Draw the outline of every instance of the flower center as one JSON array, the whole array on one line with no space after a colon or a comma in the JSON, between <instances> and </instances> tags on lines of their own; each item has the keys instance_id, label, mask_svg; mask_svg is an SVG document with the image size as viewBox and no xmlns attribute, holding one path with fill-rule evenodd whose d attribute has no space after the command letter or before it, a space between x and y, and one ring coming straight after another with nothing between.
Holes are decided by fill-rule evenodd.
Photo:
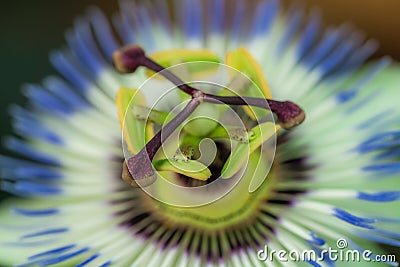
<instances>
[{"instance_id":1,"label":"flower center","mask_svg":"<svg viewBox=\"0 0 400 267\"><path fill-rule=\"evenodd\" d=\"M184 178L190 178L205 181L212 177L211 182L219 176L226 178L232 177L240 171L246 157L245 153L252 154L271 138L279 128L274 126L273 118L269 122L266 118L265 110L273 112L282 128L290 129L303 121L305 117L301 108L289 101L282 102L260 97L233 95L221 90L217 93L209 93L199 89L195 86L185 82L172 72L145 55L144 50L137 46L128 46L114 53L113 57L116 68L123 73L135 72L141 66L157 73L167 79L190 98L181 104L176 115L163 114L159 110L155 112L165 116L159 131L155 134L143 145L138 145L139 149L133 149L133 145L128 142L128 147L133 153L124 163L123 179L133 186L147 186L155 182L157 175L156 171L168 171L178 173ZM221 112L220 104L237 110L239 106L244 107L246 119L253 119L255 126L250 123L242 124L242 128L236 127L234 134L226 129L225 125L218 125L218 118L209 120L207 113L200 119L188 123L183 129L185 133L176 146L177 153L172 160L165 153L160 157L158 152L167 141L193 114L201 109L211 111L216 107L216 114ZM228 157L225 157L227 149L223 149L217 158L206 165L191 154L199 150L197 136L214 139L217 137L231 140L237 138L241 144L237 145ZM259 82L256 86L267 87L260 68L257 63L246 50L242 49L227 55L227 61L231 63L232 67L236 67L248 74L252 74L250 81L254 83ZM116 97L120 112L120 121L125 121L128 107L134 95L125 90ZM150 124L147 120L141 127L145 128ZM152 112L151 108L145 117L149 118ZM138 106L141 101L137 100L133 107ZM208 167L209 165L214 171L214 176ZM192 153L183 153L184 148ZM128 105L122 103L128 99ZM132 136L131 141L138 138ZM135 95L141 95L135 90ZM136 129L141 125L135 125ZM261 115L260 110L265 112ZM244 87L249 85L244 83Z\"/></svg>"},{"instance_id":2,"label":"flower center","mask_svg":"<svg viewBox=\"0 0 400 267\"><path fill-rule=\"evenodd\" d=\"M217 259L248 246L261 246L273 235L278 218L270 212L272 202L283 203L272 186L278 184L280 177L277 164L273 164L276 141L276 133L280 128L289 129L304 121L304 113L295 103L270 100L271 95L259 65L246 50L242 49L228 53L225 65L221 64L218 57L207 51L193 51L181 50L161 52L149 57L138 46L129 46L114 53L115 66L123 73L135 72L140 66L152 71L145 74L150 77L139 90L122 88L118 93L116 101L123 134L125 157L123 179L132 186L141 188L129 189L130 208L117 215L127 219L121 224L139 229L136 234L155 241L165 248L179 245L183 249L211 258ZM167 106L157 103L147 107L145 94L154 89L161 82L174 85L173 90L162 96L171 100ZM288 200L284 205L291 205Z\"/></svg>"}]
</instances>

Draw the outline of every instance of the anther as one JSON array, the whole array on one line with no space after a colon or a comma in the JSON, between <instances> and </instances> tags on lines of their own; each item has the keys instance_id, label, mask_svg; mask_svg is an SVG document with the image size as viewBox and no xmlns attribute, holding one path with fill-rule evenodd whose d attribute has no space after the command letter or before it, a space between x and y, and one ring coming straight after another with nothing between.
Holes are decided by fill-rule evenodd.
<instances>
[{"instance_id":1,"label":"anther","mask_svg":"<svg viewBox=\"0 0 400 267\"><path fill-rule=\"evenodd\" d=\"M302 123L305 119L305 114L303 110L296 104L290 101L286 101L282 102L271 100L273 101L268 101L268 104L271 109L271 111L275 113L277 115L278 121L282 128L288 130Z\"/></svg>"},{"instance_id":2,"label":"anther","mask_svg":"<svg viewBox=\"0 0 400 267\"><path fill-rule=\"evenodd\" d=\"M115 51L112 56L114 64L117 70L122 73L130 73L135 72L137 68L143 64L143 59L145 58L145 54L144 50L140 47L136 45L131 45L124 47L119 50Z\"/></svg>"}]
</instances>

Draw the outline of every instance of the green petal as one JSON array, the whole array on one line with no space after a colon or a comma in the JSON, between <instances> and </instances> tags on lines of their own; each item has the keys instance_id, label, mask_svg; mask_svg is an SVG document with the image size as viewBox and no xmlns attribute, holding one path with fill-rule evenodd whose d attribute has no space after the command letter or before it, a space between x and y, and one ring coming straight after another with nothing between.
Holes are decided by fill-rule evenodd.
<instances>
[{"instance_id":1,"label":"green petal","mask_svg":"<svg viewBox=\"0 0 400 267\"><path fill-rule=\"evenodd\" d=\"M238 143L232 152L230 156L223 167L221 177L224 178L230 178L242 168L243 164L247 162L249 155L253 152L265 142L273 136L280 127L271 122L266 122L258 125L249 131L249 143ZM250 186L254 189L255 185ZM255 184L258 184L256 181Z\"/></svg>"},{"instance_id":2,"label":"green petal","mask_svg":"<svg viewBox=\"0 0 400 267\"><path fill-rule=\"evenodd\" d=\"M148 140L154 135L153 129L151 123L143 119L143 114L142 116L134 115L134 113L129 113L128 110L132 111L132 107L145 104L146 100L143 94L139 90L135 89L121 88L118 92L116 98L116 104L118 112L118 115L124 139L127 144L129 151L134 154L138 153L145 145ZM148 116L144 114L144 117L148 117Z\"/></svg>"},{"instance_id":3,"label":"green petal","mask_svg":"<svg viewBox=\"0 0 400 267\"><path fill-rule=\"evenodd\" d=\"M211 173L209 169L203 164L195 160L179 160L167 159L164 159L153 162L153 164L157 171L170 171L184 175L195 179L204 181L211 177Z\"/></svg>"},{"instance_id":4,"label":"green petal","mask_svg":"<svg viewBox=\"0 0 400 267\"><path fill-rule=\"evenodd\" d=\"M156 123L162 125L167 123L174 118L174 114L169 114L166 112L148 108L148 107L141 105L133 105L132 108L132 113L135 118L142 120L148 120Z\"/></svg>"},{"instance_id":5,"label":"green petal","mask_svg":"<svg viewBox=\"0 0 400 267\"><path fill-rule=\"evenodd\" d=\"M250 53L246 48L241 48L229 52L226 57L226 64L243 73L248 76L253 83L246 87L242 92L237 92L250 96L270 99L272 96L269 87L263 74L263 70L254 57ZM243 107L246 112L252 119L256 119L265 116L266 112L265 110L258 108L252 108L248 106Z\"/></svg>"},{"instance_id":6,"label":"green petal","mask_svg":"<svg viewBox=\"0 0 400 267\"><path fill-rule=\"evenodd\" d=\"M208 137L213 139L217 139L222 138L231 139L239 142L246 143L249 141L248 133L245 128L238 127L232 126L226 126L218 125L210 134Z\"/></svg>"},{"instance_id":7,"label":"green petal","mask_svg":"<svg viewBox=\"0 0 400 267\"><path fill-rule=\"evenodd\" d=\"M252 193L258 189L262 184L265 180L271 166L271 162L268 162L268 161L267 157L258 151L254 151L250 156L250 160L252 160L252 156L254 155L254 160L258 161L251 179L248 189L249 193Z\"/></svg>"}]
</instances>

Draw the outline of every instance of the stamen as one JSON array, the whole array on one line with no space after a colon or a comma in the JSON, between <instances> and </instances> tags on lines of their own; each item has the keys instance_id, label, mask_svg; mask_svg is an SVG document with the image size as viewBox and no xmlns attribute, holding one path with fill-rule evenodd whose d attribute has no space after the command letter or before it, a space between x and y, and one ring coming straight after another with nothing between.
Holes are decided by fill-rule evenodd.
<instances>
[{"instance_id":1,"label":"stamen","mask_svg":"<svg viewBox=\"0 0 400 267\"><path fill-rule=\"evenodd\" d=\"M173 157L174 160L182 160L186 162L190 160L194 154L194 148L190 146L186 145L179 148L178 148Z\"/></svg>"}]
</instances>

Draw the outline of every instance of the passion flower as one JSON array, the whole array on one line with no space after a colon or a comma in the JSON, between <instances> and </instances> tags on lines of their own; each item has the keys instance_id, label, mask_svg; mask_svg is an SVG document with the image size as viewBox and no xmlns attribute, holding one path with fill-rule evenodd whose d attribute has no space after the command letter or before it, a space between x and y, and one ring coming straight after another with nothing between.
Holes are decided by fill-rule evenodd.
<instances>
[{"instance_id":1,"label":"passion flower","mask_svg":"<svg viewBox=\"0 0 400 267\"><path fill-rule=\"evenodd\" d=\"M116 33L99 9L90 9L86 19L77 21L75 28L66 36L70 49L52 54L51 61L63 77L47 77L41 85L29 85L25 91L30 104L28 108L15 106L11 108L16 136L5 139L5 146L20 157L0 156L1 189L15 196L0 203L0 263L9 266L206 266L273 266L305 264L316 266L335 264L328 258L306 258L302 263L280 262L275 254L268 262L258 259L258 251L267 246L274 250L297 251L337 248L337 241L345 239L349 249L374 251L367 255L372 262L382 251L378 244L400 246L399 219L399 111L396 101L400 92L394 90L387 57L369 64L363 64L374 51L374 45L343 27L327 30L321 29L319 15L303 16L299 10L286 12L279 9L279 1L267 0L251 6L241 1L221 1L175 0L172 11L164 2L159 1L141 6L129 1L121 1L121 11L113 20ZM235 5L234 16L226 16L226 5Z\"/></svg>"}]
</instances>

